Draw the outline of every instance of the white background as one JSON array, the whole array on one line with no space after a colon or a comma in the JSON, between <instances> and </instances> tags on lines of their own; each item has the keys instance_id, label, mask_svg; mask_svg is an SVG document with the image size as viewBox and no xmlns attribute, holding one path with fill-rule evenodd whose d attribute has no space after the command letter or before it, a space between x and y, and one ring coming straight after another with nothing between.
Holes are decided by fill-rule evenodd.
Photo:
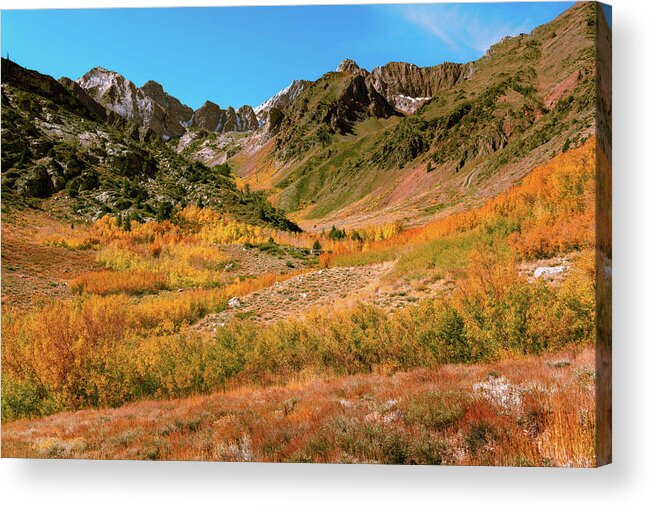
<instances>
[{"instance_id":1,"label":"white background","mask_svg":"<svg viewBox=\"0 0 651 507\"><path fill-rule=\"evenodd\" d=\"M597 470L374 466L370 465L329 465L109 462L0 459L0 505L153 505L244 505L253 504L276 505L395 505L426 504L492 506L552 506L651 505L651 395L647 368L651 361L650 303L649 299L651 246L649 241L651 190L651 139L649 135L651 80L650 72L651 30L648 0L613 0L614 142L613 215L614 255L614 464ZM120 1L92 0L62 1L0 0L0 8L139 6L181 6L180 0ZM310 2L261 0L193 1L191 5L225 5L298 4Z\"/></svg>"}]
</instances>

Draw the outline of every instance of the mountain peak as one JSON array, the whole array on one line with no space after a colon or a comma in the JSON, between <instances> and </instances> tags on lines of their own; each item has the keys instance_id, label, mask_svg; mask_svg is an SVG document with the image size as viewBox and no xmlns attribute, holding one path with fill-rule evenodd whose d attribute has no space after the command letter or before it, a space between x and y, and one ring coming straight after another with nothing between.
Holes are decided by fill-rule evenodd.
<instances>
[{"instance_id":1,"label":"mountain peak","mask_svg":"<svg viewBox=\"0 0 651 507\"><path fill-rule=\"evenodd\" d=\"M97 66L92 68L76 81L80 84L82 84L82 81L89 81L94 80L95 82L100 81L108 82L113 80L130 81L122 75L116 71L99 66Z\"/></svg>"},{"instance_id":2,"label":"mountain peak","mask_svg":"<svg viewBox=\"0 0 651 507\"><path fill-rule=\"evenodd\" d=\"M109 110L139 125L149 128L156 133L165 137L177 136L182 134L185 130L182 124L190 119L193 110L165 92L162 85L154 81L148 81L142 88L138 88L134 83L117 72L101 67L94 67L75 82L96 101Z\"/></svg>"},{"instance_id":3,"label":"mountain peak","mask_svg":"<svg viewBox=\"0 0 651 507\"><path fill-rule=\"evenodd\" d=\"M208 100L203 106L195 111L192 121L192 125L206 131L222 133L227 132L244 132L254 130L258 128L258 121L253 110L250 106L243 106L236 111L231 105L226 109L222 109L216 104Z\"/></svg>"},{"instance_id":4,"label":"mountain peak","mask_svg":"<svg viewBox=\"0 0 651 507\"><path fill-rule=\"evenodd\" d=\"M200 109L217 110L221 109L219 105L209 100L206 100Z\"/></svg>"},{"instance_id":5,"label":"mountain peak","mask_svg":"<svg viewBox=\"0 0 651 507\"><path fill-rule=\"evenodd\" d=\"M117 72L107 68L100 66L96 66L92 68L86 73L95 73L114 74L118 74Z\"/></svg>"},{"instance_id":6,"label":"mountain peak","mask_svg":"<svg viewBox=\"0 0 651 507\"><path fill-rule=\"evenodd\" d=\"M359 73L363 70L354 60L350 59L345 59L341 61L336 70L338 72Z\"/></svg>"},{"instance_id":7,"label":"mountain peak","mask_svg":"<svg viewBox=\"0 0 651 507\"><path fill-rule=\"evenodd\" d=\"M163 93L164 89L162 85L156 81L152 80L148 80L141 88L143 91L148 90L152 92Z\"/></svg>"}]
</instances>

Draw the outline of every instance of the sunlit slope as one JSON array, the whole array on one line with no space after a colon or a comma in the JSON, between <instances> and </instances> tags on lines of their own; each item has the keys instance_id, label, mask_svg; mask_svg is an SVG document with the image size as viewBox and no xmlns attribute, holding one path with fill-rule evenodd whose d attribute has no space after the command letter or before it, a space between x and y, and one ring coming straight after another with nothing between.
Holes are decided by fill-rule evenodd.
<instances>
[{"instance_id":1,"label":"sunlit slope","mask_svg":"<svg viewBox=\"0 0 651 507\"><path fill-rule=\"evenodd\" d=\"M574 6L551 22L536 29L532 33L504 39L473 64L467 76L456 84L441 91L412 115L406 116L366 104L353 113L338 104L350 102L350 82L359 82L364 77L352 71L330 72L306 88L281 124L272 145L255 164L247 164L247 155L239 156L237 164L247 168L242 173L246 181L270 187L275 202L307 227L336 225L351 227L365 224L401 220L411 223L423 223L456 210L474 206L512 186L533 168L560 152L581 144L595 131L595 27L599 8L593 3L581 3ZM328 114L334 110L344 117L342 129Z\"/></svg>"}]
</instances>

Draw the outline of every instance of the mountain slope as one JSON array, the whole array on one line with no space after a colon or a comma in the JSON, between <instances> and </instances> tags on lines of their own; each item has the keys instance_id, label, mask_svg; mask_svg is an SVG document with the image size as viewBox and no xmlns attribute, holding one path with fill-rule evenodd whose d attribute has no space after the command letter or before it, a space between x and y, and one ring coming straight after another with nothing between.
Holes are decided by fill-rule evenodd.
<instances>
[{"instance_id":1,"label":"mountain slope","mask_svg":"<svg viewBox=\"0 0 651 507\"><path fill-rule=\"evenodd\" d=\"M281 110L295 100L296 98L311 82L304 80L294 80L288 86L271 97L255 108L254 111L258 118L263 123L267 123L271 114L272 109Z\"/></svg>"},{"instance_id":2,"label":"mountain slope","mask_svg":"<svg viewBox=\"0 0 651 507\"><path fill-rule=\"evenodd\" d=\"M235 156L233 161L245 182L275 186L274 202L306 226L328 227L333 224L350 226L392 220L421 223L454 210L475 205L514 184L533 167L550 159L554 154L580 144L594 132L595 112L595 26L598 6L593 3L578 3L549 23L528 34L504 38L477 61L462 65L446 64L426 69L392 63L369 73L348 61L339 68L345 71L329 73L306 88L286 110L271 149L262 146L252 165L250 153ZM397 104L395 96L430 96L414 113L404 116L390 103ZM365 89L379 107L348 99L351 83L358 90ZM352 102L356 107L337 107Z\"/></svg>"},{"instance_id":3,"label":"mountain slope","mask_svg":"<svg viewBox=\"0 0 651 507\"><path fill-rule=\"evenodd\" d=\"M297 226L285 218L283 213L273 208L260 193L239 191L227 165L209 168L198 162L190 161L178 154L153 131L108 112L83 91L68 81L62 79L70 88L48 76L21 67L2 58L2 191L5 206L35 198L47 198L59 192L71 201L74 210L82 218L96 218L109 212L128 220L143 220L151 218L168 218L177 206L193 204L211 207L250 223L272 225L281 229L298 230ZM138 91L135 95L122 94L124 104L134 104L125 99L141 96ZM131 92L134 88L123 82L120 89ZM95 93L114 93L107 88L97 88Z\"/></svg>"},{"instance_id":4,"label":"mountain slope","mask_svg":"<svg viewBox=\"0 0 651 507\"><path fill-rule=\"evenodd\" d=\"M283 160L292 160L316 145L327 146L332 135L339 134L343 135L352 133L354 125L359 122L371 118L383 119L400 114L374 88L367 85L364 75L352 68L328 73L315 82L307 85L297 98L286 107L276 140L276 156Z\"/></svg>"},{"instance_id":5,"label":"mountain slope","mask_svg":"<svg viewBox=\"0 0 651 507\"><path fill-rule=\"evenodd\" d=\"M367 72L350 59L313 82L297 80L253 110L250 106L223 109L210 100L195 112L165 92L160 84L150 81L140 88L119 74L97 67L75 82L62 77L62 86L91 119L124 132L130 143L152 144L168 162L175 157L216 168L227 161L250 188L264 190L272 202L307 227L355 226L391 221L419 224L460 209L475 206L513 185L535 166L582 142L595 132L595 54L598 5L593 3L577 3L557 18L527 34L504 38L477 61L421 67L402 62L391 62ZM177 188L173 202L182 202L183 189ZM211 172L199 165L198 173ZM135 165L143 163L139 154ZM190 198L198 201L200 192Z\"/></svg>"}]
</instances>

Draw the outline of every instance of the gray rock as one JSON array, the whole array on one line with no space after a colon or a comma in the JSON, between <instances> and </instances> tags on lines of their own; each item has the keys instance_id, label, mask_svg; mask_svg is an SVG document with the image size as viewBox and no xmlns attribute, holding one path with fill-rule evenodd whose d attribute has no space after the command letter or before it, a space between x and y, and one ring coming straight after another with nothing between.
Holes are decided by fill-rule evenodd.
<instances>
[{"instance_id":1,"label":"gray rock","mask_svg":"<svg viewBox=\"0 0 651 507\"><path fill-rule=\"evenodd\" d=\"M534 277L537 278L543 277L544 278L549 278L562 273L566 270L566 266L557 266L553 267L539 267L535 269L534 273Z\"/></svg>"}]
</instances>

